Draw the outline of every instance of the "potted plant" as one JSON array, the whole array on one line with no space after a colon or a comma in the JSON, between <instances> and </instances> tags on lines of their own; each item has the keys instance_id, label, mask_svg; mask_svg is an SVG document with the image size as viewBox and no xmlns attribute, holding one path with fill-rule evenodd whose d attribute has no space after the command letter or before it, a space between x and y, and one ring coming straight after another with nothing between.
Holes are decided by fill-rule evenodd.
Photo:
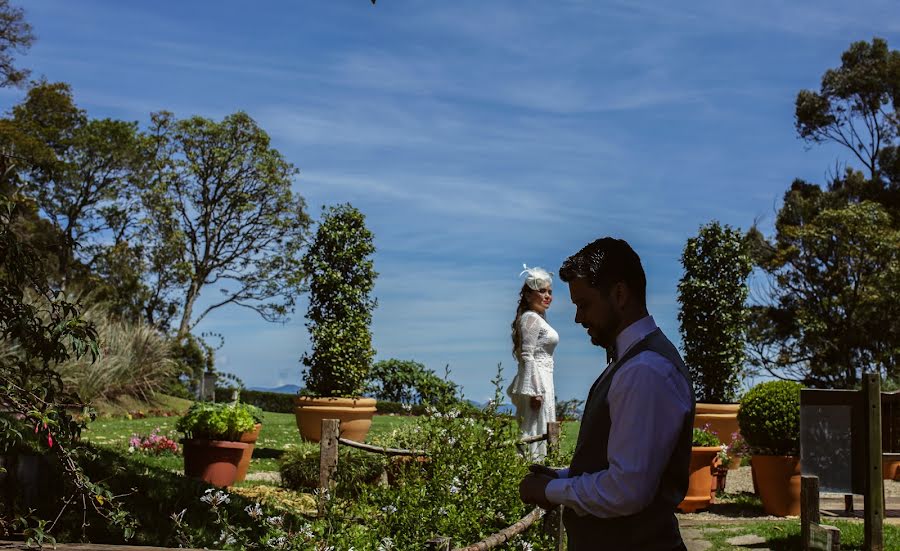
<instances>
[{"instance_id":1,"label":"potted plant","mask_svg":"<svg viewBox=\"0 0 900 551\"><path fill-rule=\"evenodd\" d=\"M307 316L312 350L304 354L301 361L307 369L304 375L306 387L296 399L296 421L302 437L311 441L320 441L322 420L328 418L340 419L343 437L358 441L364 440L376 410L374 399L362 397L375 352L369 327L377 301L370 297L376 276L371 257L374 253L373 234L366 228L364 215L348 203L325 209L314 239L302 261L302 266L310 281L309 305Z\"/></svg>"},{"instance_id":2,"label":"potted plant","mask_svg":"<svg viewBox=\"0 0 900 551\"><path fill-rule=\"evenodd\" d=\"M744 371L748 289L747 280L753 266L747 239L739 230L712 221L700 228L697 236L687 240L681 259L685 274L678 283L679 318L685 362L691 373L697 402L694 423L695 428L709 425L729 447L732 443L727 437L738 432L737 415L738 409L737 398Z\"/></svg>"},{"instance_id":3,"label":"potted plant","mask_svg":"<svg viewBox=\"0 0 900 551\"><path fill-rule=\"evenodd\" d=\"M239 442L248 444L248 448L244 449L240 462L239 461L235 482L240 482L245 480L255 446L260 434L262 426L263 414L261 409L255 406L248 404L244 404L250 412L254 420L254 427L249 431L242 432L239 438Z\"/></svg>"},{"instance_id":4,"label":"potted plant","mask_svg":"<svg viewBox=\"0 0 900 551\"><path fill-rule=\"evenodd\" d=\"M742 399L738 417L741 433L750 449L753 474L764 509L769 514L779 516L800 515L800 458L799 454L800 384L792 381L768 381L755 386Z\"/></svg>"},{"instance_id":5,"label":"potted plant","mask_svg":"<svg viewBox=\"0 0 900 551\"><path fill-rule=\"evenodd\" d=\"M713 465L718 453L723 449L718 437L709 427L693 428L689 485L686 496L678 507L683 512L693 512L708 507L711 501L711 490L715 487L713 483Z\"/></svg>"},{"instance_id":6,"label":"potted plant","mask_svg":"<svg viewBox=\"0 0 900 551\"><path fill-rule=\"evenodd\" d=\"M234 483L243 454L251 445L240 441L243 434L254 430L256 422L250 405L238 403L219 403L199 402L192 405L184 416L180 418L176 424L176 429L184 434L182 442L186 477L201 479L217 486L229 486Z\"/></svg>"}]
</instances>

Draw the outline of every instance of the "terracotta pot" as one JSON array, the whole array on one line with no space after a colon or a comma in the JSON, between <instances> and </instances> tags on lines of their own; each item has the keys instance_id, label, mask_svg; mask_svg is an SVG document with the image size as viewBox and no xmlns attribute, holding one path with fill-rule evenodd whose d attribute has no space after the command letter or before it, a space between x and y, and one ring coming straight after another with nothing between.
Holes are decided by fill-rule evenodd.
<instances>
[{"instance_id":1,"label":"terracotta pot","mask_svg":"<svg viewBox=\"0 0 900 551\"><path fill-rule=\"evenodd\" d=\"M721 448L717 447L692 447L689 484L686 496L678 507L682 512L689 513L709 507L711 497L711 488L714 488L712 469L713 461Z\"/></svg>"},{"instance_id":2,"label":"terracotta pot","mask_svg":"<svg viewBox=\"0 0 900 551\"><path fill-rule=\"evenodd\" d=\"M256 423L252 431L245 432L241 434L239 441L250 445L244 450L239 464L235 481L239 482L244 480L248 471L253 452L255 448L255 444L258 439L262 424Z\"/></svg>"},{"instance_id":3,"label":"terracotta pot","mask_svg":"<svg viewBox=\"0 0 900 551\"><path fill-rule=\"evenodd\" d=\"M717 404L697 403L693 426L699 428L709 424L711 430L715 431L722 443L731 446L732 442L732 434L739 434L739 426L737 420L737 415L739 408L739 404ZM740 466L740 456L729 454L731 458L729 468L736 471Z\"/></svg>"},{"instance_id":4,"label":"terracotta pot","mask_svg":"<svg viewBox=\"0 0 900 551\"><path fill-rule=\"evenodd\" d=\"M224 441L191 439L182 441L185 471L185 476L200 479L214 485L222 487L231 485L235 482L238 466L245 449L249 448L249 444L235 441Z\"/></svg>"},{"instance_id":5,"label":"terracotta pot","mask_svg":"<svg viewBox=\"0 0 900 551\"><path fill-rule=\"evenodd\" d=\"M900 480L900 461L895 461L883 460L883 479L888 480Z\"/></svg>"},{"instance_id":6,"label":"terracotta pot","mask_svg":"<svg viewBox=\"0 0 900 551\"><path fill-rule=\"evenodd\" d=\"M753 455L752 460L752 468L755 474L759 494L763 507L767 514L778 516L798 516L800 512L800 483L801 475L800 458L796 456L781 456Z\"/></svg>"},{"instance_id":7,"label":"terracotta pot","mask_svg":"<svg viewBox=\"0 0 900 551\"><path fill-rule=\"evenodd\" d=\"M341 437L363 443L367 434L376 411L376 400L371 398L334 398L302 396L296 396L295 401L295 414L296 422L302 438L309 441L318 442L321 437L321 423L323 419L339 419L341 423Z\"/></svg>"}]
</instances>

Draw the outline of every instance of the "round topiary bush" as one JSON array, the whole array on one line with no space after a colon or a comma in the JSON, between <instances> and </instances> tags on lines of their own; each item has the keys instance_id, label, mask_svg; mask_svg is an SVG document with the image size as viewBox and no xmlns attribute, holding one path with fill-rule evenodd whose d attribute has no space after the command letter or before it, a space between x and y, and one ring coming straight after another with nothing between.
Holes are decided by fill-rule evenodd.
<instances>
[{"instance_id":1,"label":"round topiary bush","mask_svg":"<svg viewBox=\"0 0 900 551\"><path fill-rule=\"evenodd\" d=\"M752 453L762 455L799 455L800 391L802 387L799 383L788 381L771 381L757 385L747 393L741 401L738 413L738 421L742 435L750 447Z\"/></svg>"}]
</instances>

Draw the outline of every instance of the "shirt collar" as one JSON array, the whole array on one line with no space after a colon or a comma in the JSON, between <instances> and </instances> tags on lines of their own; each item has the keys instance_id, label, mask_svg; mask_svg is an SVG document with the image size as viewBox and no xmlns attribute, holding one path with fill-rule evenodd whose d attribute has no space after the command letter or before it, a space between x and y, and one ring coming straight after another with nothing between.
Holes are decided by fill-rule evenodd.
<instances>
[{"instance_id":1,"label":"shirt collar","mask_svg":"<svg viewBox=\"0 0 900 551\"><path fill-rule=\"evenodd\" d=\"M622 358L634 344L635 344L658 328L652 316L649 315L631 324L619 333L616 338L616 350L618 358Z\"/></svg>"}]
</instances>

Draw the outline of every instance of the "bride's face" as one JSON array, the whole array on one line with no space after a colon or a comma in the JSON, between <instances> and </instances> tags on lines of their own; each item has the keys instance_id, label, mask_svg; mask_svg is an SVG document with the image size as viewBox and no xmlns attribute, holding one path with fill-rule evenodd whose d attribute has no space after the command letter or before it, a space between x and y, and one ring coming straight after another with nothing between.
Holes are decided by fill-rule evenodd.
<instances>
[{"instance_id":1,"label":"bride's face","mask_svg":"<svg viewBox=\"0 0 900 551\"><path fill-rule=\"evenodd\" d=\"M528 303L530 309L538 313L543 314L549 307L553 300L552 289L551 285L537 290L528 289Z\"/></svg>"}]
</instances>

